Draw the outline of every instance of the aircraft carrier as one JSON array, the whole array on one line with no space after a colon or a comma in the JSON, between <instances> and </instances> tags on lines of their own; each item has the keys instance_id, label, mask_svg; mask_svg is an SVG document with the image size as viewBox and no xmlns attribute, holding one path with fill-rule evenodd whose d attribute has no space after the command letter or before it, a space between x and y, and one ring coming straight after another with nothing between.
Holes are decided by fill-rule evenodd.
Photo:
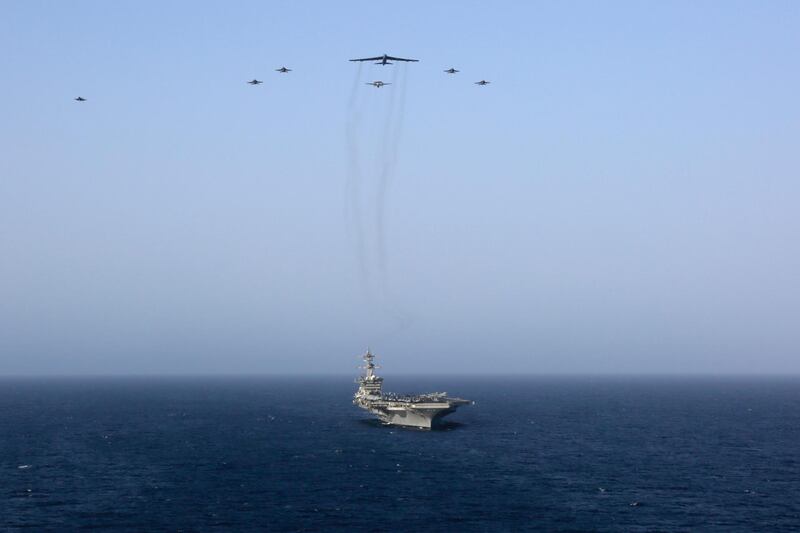
<instances>
[{"instance_id":1,"label":"aircraft carrier","mask_svg":"<svg viewBox=\"0 0 800 533\"><path fill-rule=\"evenodd\" d=\"M475 403L465 399L448 397L446 392L439 392L414 395L400 395L382 391L383 378L375 374L374 356L368 349L363 358L366 365L362 367L366 372L355 381L360 385L354 396L353 403L375 415L385 424L415 427L425 429L430 429L437 426L443 417L454 412L459 406Z\"/></svg>"}]
</instances>

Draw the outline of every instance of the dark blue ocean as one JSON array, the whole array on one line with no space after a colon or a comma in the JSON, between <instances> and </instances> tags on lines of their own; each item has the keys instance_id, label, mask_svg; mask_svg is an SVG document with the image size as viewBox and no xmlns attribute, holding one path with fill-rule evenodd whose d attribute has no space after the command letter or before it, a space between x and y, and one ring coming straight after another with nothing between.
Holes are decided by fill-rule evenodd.
<instances>
[{"instance_id":1,"label":"dark blue ocean","mask_svg":"<svg viewBox=\"0 0 800 533\"><path fill-rule=\"evenodd\" d=\"M438 432L381 427L350 403L355 386L351 378L201 377L169 378L105 378L0 378L0 531L78 530L96 528L125 531L651 531L800 531L800 380L796 378L419 378L387 378L386 389L401 392L443 390L477 401L449 417L450 424Z\"/></svg>"}]
</instances>

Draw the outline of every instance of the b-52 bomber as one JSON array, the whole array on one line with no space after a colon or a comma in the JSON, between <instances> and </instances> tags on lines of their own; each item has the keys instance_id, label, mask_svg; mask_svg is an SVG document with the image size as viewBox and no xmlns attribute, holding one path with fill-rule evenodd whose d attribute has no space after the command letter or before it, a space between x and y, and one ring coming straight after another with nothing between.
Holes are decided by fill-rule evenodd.
<instances>
[{"instance_id":1,"label":"b-52 bomber","mask_svg":"<svg viewBox=\"0 0 800 533\"><path fill-rule=\"evenodd\" d=\"M388 83L381 81L374 81L372 82L366 82L367 85L371 85L377 88L380 88L386 85L390 85L392 83Z\"/></svg>"},{"instance_id":2,"label":"b-52 bomber","mask_svg":"<svg viewBox=\"0 0 800 533\"><path fill-rule=\"evenodd\" d=\"M409 62L418 62L419 60L415 59L411 59L389 56L385 53L384 55L375 57L354 59L350 59L349 61L353 62L376 61L375 65L389 65L393 64L392 61Z\"/></svg>"},{"instance_id":3,"label":"b-52 bomber","mask_svg":"<svg viewBox=\"0 0 800 533\"><path fill-rule=\"evenodd\" d=\"M247 82L248 84L255 85L262 84L263 82L263 81L255 79L252 80Z\"/></svg>"}]
</instances>

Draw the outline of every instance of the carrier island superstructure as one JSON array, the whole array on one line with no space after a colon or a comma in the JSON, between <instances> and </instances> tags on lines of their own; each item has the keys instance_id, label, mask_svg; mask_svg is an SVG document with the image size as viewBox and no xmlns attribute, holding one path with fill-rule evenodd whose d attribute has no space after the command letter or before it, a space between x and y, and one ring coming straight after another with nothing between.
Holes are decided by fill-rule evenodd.
<instances>
[{"instance_id":1,"label":"carrier island superstructure","mask_svg":"<svg viewBox=\"0 0 800 533\"><path fill-rule=\"evenodd\" d=\"M375 415L385 424L416 427L426 429L432 429L445 416L455 411L460 406L474 403L465 399L448 397L446 392L441 392L412 395L400 395L382 391L383 378L375 375L374 355L369 350L362 356L365 363L364 374L355 381L360 385L354 396L353 403Z\"/></svg>"}]
</instances>

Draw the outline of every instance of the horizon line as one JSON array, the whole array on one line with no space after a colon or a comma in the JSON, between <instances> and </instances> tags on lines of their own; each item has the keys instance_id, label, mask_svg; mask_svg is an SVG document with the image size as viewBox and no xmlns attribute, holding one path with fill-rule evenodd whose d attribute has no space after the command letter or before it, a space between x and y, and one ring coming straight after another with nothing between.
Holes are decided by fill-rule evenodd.
<instances>
[{"instance_id":1,"label":"horizon line","mask_svg":"<svg viewBox=\"0 0 800 533\"><path fill-rule=\"evenodd\" d=\"M479 378L483 377L510 378L553 377L595 377L599 378L610 377L640 377L644 378L661 377L761 377L800 378L800 372L758 372L752 373L738 372L624 372L512 372L507 373L491 372L430 372L426 373L400 372L388 374L388 376L407 377L456 377ZM284 377L290 378L305 377L351 377L356 378L361 374L338 372L317 372L313 373L303 372L97 372L75 373L29 373L0 373L0 379L13 378L75 378L79 377L94 378L116 378L129 377L133 378L170 377Z\"/></svg>"}]
</instances>

